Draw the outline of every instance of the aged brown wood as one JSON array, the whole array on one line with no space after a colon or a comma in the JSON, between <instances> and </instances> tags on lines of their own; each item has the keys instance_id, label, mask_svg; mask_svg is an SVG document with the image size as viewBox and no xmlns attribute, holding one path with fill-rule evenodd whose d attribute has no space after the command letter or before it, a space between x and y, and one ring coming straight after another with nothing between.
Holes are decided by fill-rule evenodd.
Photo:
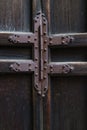
<instances>
[{"instance_id":1,"label":"aged brown wood","mask_svg":"<svg viewBox=\"0 0 87 130\"><path fill-rule=\"evenodd\" d=\"M0 115L1 122L0 129L19 130L44 130L42 129L49 130L57 129L64 130L83 130L87 127L85 122L86 104L86 94L87 62L87 33L81 33L86 31L86 1L78 0L68 1L70 0L36 0L30 1L26 0L4 1L6 0L0 2L0 31L1 29L0 36L0 93L1 91L0 98L0 111L1 117ZM45 13L48 20L48 28L46 19L43 13L41 12ZM46 97L43 100L41 96L44 96ZM36 15L37 11L41 11L37 15ZM34 23L32 19L33 19L35 15ZM58 34L60 33L68 33L66 34ZM41 95L40 97L37 93L37 92ZM47 29L50 31L47 33ZM6 30L8 32L2 32ZM35 91L34 86L37 91Z\"/></svg>"},{"instance_id":2,"label":"aged brown wood","mask_svg":"<svg viewBox=\"0 0 87 130\"><path fill-rule=\"evenodd\" d=\"M0 120L1 126L0 124L0 129L7 129L12 130L10 129L16 130L14 129L19 130L31 129L33 128L33 124L30 122L33 122L33 105L32 91L32 80L31 75L23 74L8 74L4 73L6 74L0 74Z\"/></svg>"},{"instance_id":3,"label":"aged brown wood","mask_svg":"<svg viewBox=\"0 0 87 130\"><path fill-rule=\"evenodd\" d=\"M41 114L42 112L40 104L41 104L41 97L38 96L36 91L34 87L34 81L33 83L34 78L33 74L34 74L35 65L33 61L34 59L34 51L31 42L25 43L25 40L20 42L25 44L22 44L14 43L13 41L9 41L9 37L14 35L14 34L18 35L19 34L29 36L33 35L34 30L33 29L33 13L37 13L36 12L32 7L34 3L32 2L34 1L26 0L17 0L13 1L9 0L8 1L4 0L5 1L1 0L0 3L0 54L0 107L0 129L17 130L39 130L41 129L40 122ZM17 63L19 71L15 72L15 63ZM28 63L30 67L31 62L33 66L34 65L31 71L31 67L28 69ZM19 68L20 65L20 70Z\"/></svg>"},{"instance_id":4,"label":"aged brown wood","mask_svg":"<svg viewBox=\"0 0 87 130\"><path fill-rule=\"evenodd\" d=\"M32 23L31 18L31 11L32 13L31 4L32 4L30 0L14 0L16 1L8 0L9 1L5 0L4 1L2 0L0 2L0 30L3 31L30 31L31 29L31 21Z\"/></svg>"},{"instance_id":5,"label":"aged brown wood","mask_svg":"<svg viewBox=\"0 0 87 130\"><path fill-rule=\"evenodd\" d=\"M51 102L50 106L51 112L50 114L51 116L50 120L51 124L50 123L51 130L53 129L58 130L58 129L63 130L63 129L68 130L66 129L71 129L76 130L74 129L81 130L86 129L86 98L87 86L86 88L87 81L87 77L85 76L80 77L80 76L71 76L66 77L61 76L59 77L52 77L51 80L51 94L50 99L51 97Z\"/></svg>"},{"instance_id":6,"label":"aged brown wood","mask_svg":"<svg viewBox=\"0 0 87 130\"><path fill-rule=\"evenodd\" d=\"M49 55L48 56L49 61L48 66L48 74L49 78L48 91L46 96L43 101L43 129L48 130L71 130L69 129L76 130L82 130L87 128L86 121L86 116L85 116L87 111L86 108L87 104L86 97L87 88L86 90L87 82L86 83L87 78L87 36L86 13L87 3L86 1L78 0L72 0L74 1L66 0L42 0L43 5L42 7L43 11L45 14L49 24L48 26L49 28L49 35L47 35L47 39ZM67 37L72 37L72 39L67 39Z\"/></svg>"},{"instance_id":7,"label":"aged brown wood","mask_svg":"<svg viewBox=\"0 0 87 130\"><path fill-rule=\"evenodd\" d=\"M50 24L50 29L49 27L50 32L55 34L57 33L61 33L76 32L85 32L87 31L86 28L87 27L86 24L86 9L87 4L86 0L84 2L81 0L75 0L71 1L67 0L42 0L43 2L43 10L46 15L48 20Z\"/></svg>"}]
</instances>

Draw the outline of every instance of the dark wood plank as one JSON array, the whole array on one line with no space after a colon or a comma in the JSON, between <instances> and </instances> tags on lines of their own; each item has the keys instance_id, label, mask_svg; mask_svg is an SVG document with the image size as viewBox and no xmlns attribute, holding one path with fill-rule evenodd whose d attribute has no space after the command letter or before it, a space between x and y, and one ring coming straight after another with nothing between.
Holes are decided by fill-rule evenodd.
<instances>
[{"instance_id":1,"label":"dark wood plank","mask_svg":"<svg viewBox=\"0 0 87 130\"><path fill-rule=\"evenodd\" d=\"M32 3L32 10L33 18L36 16L37 12L41 11L41 0L33 0Z\"/></svg>"},{"instance_id":2,"label":"dark wood plank","mask_svg":"<svg viewBox=\"0 0 87 130\"><path fill-rule=\"evenodd\" d=\"M51 77L50 94L50 125L50 129L48 130L65 130L63 129L68 130L73 129L82 130L87 128L86 120L87 104L86 100L87 86L86 88L87 82L87 77L85 76L73 76L65 77L65 76L60 77L62 76L58 77ZM48 118L48 112L44 113L44 118ZM45 103L45 105L44 109L46 110L49 108L46 108L47 104L47 102L43 102ZM46 129L47 130L48 125L46 121L45 127L46 126L45 130Z\"/></svg>"},{"instance_id":3,"label":"dark wood plank","mask_svg":"<svg viewBox=\"0 0 87 130\"><path fill-rule=\"evenodd\" d=\"M52 62L86 62L87 60L87 47L78 47L80 46L74 47L69 47L65 46L64 48L64 46L62 47L50 48L50 55L49 53L50 57L49 60Z\"/></svg>"},{"instance_id":4,"label":"dark wood plank","mask_svg":"<svg viewBox=\"0 0 87 130\"><path fill-rule=\"evenodd\" d=\"M32 80L31 75L25 74L0 74L0 124L0 129L7 130L5 129L12 130L23 130L27 129L28 130L30 129L31 130L33 129L33 123L32 125L33 119L33 103L32 86Z\"/></svg>"},{"instance_id":5,"label":"dark wood plank","mask_svg":"<svg viewBox=\"0 0 87 130\"><path fill-rule=\"evenodd\" d=\"M87 31L87 27L86 22L87 24L86 16L87 12L86 14L87 2L86 0L84 0L84 2L81 0L72 0L74 1L66 0L43 0L43 12L45 13L48 20L50 24L50 32L55 34L56 33L60 33L75 32L85 32Z\"/></svg>"},{"instance_id":6,"label":"dark wood plank","mask_svg":"<svg viewBox=\"0 0 87 130\"><path fill-rule=\"evenodd\" d=\"M2 0L0 2L0 30L3 31L7 31L5 30L10 31L30 31L31 29L31 1L29 0L14 0L16 1L8 0L9 1L5 0L4 1Z\"/></svg>"},{"instance_id":7,"label":"dark wood plank","mask_svg":"<svg viewBox=\"0 0 87 130\"><path fill-rule=\"evenodd\" d=\"M26 59L24 60L32 59L32 51L31 47L17 47L13 46L15 47L10 46L8 47L4 46L3 48L1 45L0 50L0 59Z\"/></svg>"}]
</instances>

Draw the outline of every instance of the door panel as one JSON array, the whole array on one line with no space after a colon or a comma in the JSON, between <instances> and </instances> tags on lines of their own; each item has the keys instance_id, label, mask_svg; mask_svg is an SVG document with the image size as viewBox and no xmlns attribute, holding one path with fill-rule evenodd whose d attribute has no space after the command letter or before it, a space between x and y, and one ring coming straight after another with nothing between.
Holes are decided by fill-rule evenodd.
<instances>
[{"instance_id":1,"label":"door panel","mask_svg":"<svg viewBox=\"0 0 87 130\"><path fill-rule=\"evenodd\" d=\"M0 129L4 129L11 130L11 129L16 130L25 130L33 129L33 123L32 125L33 119L33 104L32 85L32 80L30 75L26 74L0 74Z\"/></svg>"},{"instance_id":2,"label":"door panel","mask_svg":"<svg viewBox=\"0 0 87 130\"><path fill-rule=\"evenodd\" d=\"M41 98L37 93L35 90L34 85L34 74L35 69L34 58L34 46L33 31L34 33L33 24L33 14L37 12L33 9L33 7L34 1L28 0L16 0L10 1L12 0L5 1L7 0L1 0L0 3L0 18L1 16L0 23L0 73L0 129L3 130L40 130L40 119L41 105L40 107ZM8 38L14 36L12 37L20 38L20 34L21 36L21 42L17 41L13 38L15 40L11 41ZM29 39L31 36L32 41L28 41L31 39Z\"/></svg>"},{"instance_id":3,"label":"door panel","mask_svg":"<svg viewBox=\"0 0 87 130\"><path fill-rule=\"evenodd\" d=\"M51 77L50 81L51 79L49 90L49 94L47 98L44 103L44 109L46 113L44 117L46 119L43 121L47 121L48 122L44 122L44 128L47 130L49 128L49 130L68 130L72 129L73 130L86 130L87 127L86 122L86 109L87 103L86 99L87 85L87 77L85 76L58 76L56 77ZM51 111L46 111L48 110L48 105L50 110ZM47 119L49 115L49 120L47 120ZM47 110L45 109L47 106ZM50 104L50 105L47 104L51 103ZM49 124L49 127L48 126Z\"/></svg>"},{"instance_id":4,"label":"door panel","mask_svg":"<svg viewBox=\"0 0 87 130\"><path fill-rule=\"evenodd\" d=\"M0 52L1 56L0 54L0 59L9 59L7 58L12 59L32 59L32 51L31 47L26 47L28 48L24 47L11 47L3 46L5 47L0 47Z\"/></svg>"},{"instance_id":5,"label":"door panel","mask_svg":"<svg viewBox=\"0 0 87 130\"><path fill-rule=\"evenodd\" d=\"M50 61L53 62L82 62L83 60L83 62L87 61L87 48L85 47L71 47L73 48L69 47L61 47L57 48L51 48L50 51L50 58L51 56Z\"/></svg>"},{"instance_id":6,"label":"door panel","mask_svg":"<svg viewBox=\"0 0 87 130\"><path fill-rule=\"evenodd\" d=\"M6 1L8 0L1 0L0 3L0 31L24 31L22 32L26 31L27 31L27 32L31 30L31 21L32 23L31 18L32 18L31 16L32 8L31 10L32 1L28 0L12 0L14 1L10 0Z\"/></svg>"},{"instance_id":7,"label":"door panel","mask_svg":"<svg viewBox=\"0 0 87 130\"><path fill-rule=\"evenodd\" d=\"M86 109L87 103L86 99L87 85L87 81L86 83L87 77L87 33L83 33L87 31L87 25L86 14L87 2L84 0L84 2L81 0L50 0L45 1L43 0L43 11L46 15L46 17L48 21L48 27L49 31L48 38L48 52L49 50L48 59L48 76L49 78L48 91L45 98L43 100L43 128L46 130L85 130L87 129L86 120Z\"/></svg>"},{"instance_id":8,"label":"door panel","mask_svg":"<svg viewBox=\"0 0 87 130\"><path fill-rule=\"evenodd\" d=\"M62 33L77 32L85 32L87 31L87 27L86 22L87 22L86 17L87 17L86 14L87 4L86 0L84 0L84 2L81 0L71 0L73 1L67 0L45 0L45 1L43 0L43 10L46 15L50 25L49 26L50 33L56 34L57 33Z\"/></svg>"}]
</instances>

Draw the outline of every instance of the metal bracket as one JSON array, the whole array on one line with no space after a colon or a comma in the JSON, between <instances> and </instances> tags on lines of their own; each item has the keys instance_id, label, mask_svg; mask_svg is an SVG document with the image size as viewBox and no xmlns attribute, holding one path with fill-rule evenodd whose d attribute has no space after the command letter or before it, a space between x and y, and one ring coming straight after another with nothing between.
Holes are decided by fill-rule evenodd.
<instances>
[{"instance_id":1,"label":"metal bracket","mask_svg":"<svg viewBox=\"0 0 87 130\"><path fill-rule=\"evenodd\" d=\"M68 74L73 72L74 68L74 66L69 64L56 64L52 63L48 65L48 73L51 74Z\"/></svg>"},{"instance_id":2,"label":"metal bracket","mask_svg":"<svg viewBox=\"0 0 87 130\"><path fill-rule=\"evenodd\" d=\"M28 34L13 34L10 36L9 36L8 40L13 43L15 44L22 43L34 43L34 41L35 35L32 33Z\"/></svg>"},{"instance_id":3,"label":"metal bracket","mask_svg":"<svg viewBox=\"0 0 87 130\"><path fill-rule=\"evenodd\" d=\"M74 38L70 36L65 36L61 37L61 44L67 45L68 44L74 40Z\"/></svg>"},{"instance_id":4,"label":"metal bracket","mask_svg":"<svg viewBox=\"0 0 87 130\"><path fill-rule=\"evenodd\" d=\"M14 34L12 34L8 39L10 42L14 44L25 43L31 45L29 44L33 44L34 52L34 64L29 64L28 62L22 63L17 62L10 65L10 69L11 69L16 72L30 72L34 71L34 87L37 91L37 93L44 97L48 89L48 74L50 72L51 73L56 72L56 69L59 73L63 73L66 74L72 71L73 70L72 66L68 65L58 66L57 65L54 69L51 65L49 70L48 55L48 45L67 45L72 42L74 38L70 36L48 36L47 33L47 21L44 14L41 11L37 13L35 18L34 19L34 33L30 33L22 34L24 33L18 34L20 33ZM50 71L48 73L48 70Z\"/></svg>"},{"instance_id":5,"label":"metal bracket","mask_svg":"<svg viewBox=\"0 0 87 130\"><path fill-rule=\"evenodd\" d=\"M29 72L30 71L31 72L35 70L35 64L33 62L27 63L26 62L24 63L16 62L12 64L9 66L10 69L16 72Z\"/></svg>"}]
</instances>

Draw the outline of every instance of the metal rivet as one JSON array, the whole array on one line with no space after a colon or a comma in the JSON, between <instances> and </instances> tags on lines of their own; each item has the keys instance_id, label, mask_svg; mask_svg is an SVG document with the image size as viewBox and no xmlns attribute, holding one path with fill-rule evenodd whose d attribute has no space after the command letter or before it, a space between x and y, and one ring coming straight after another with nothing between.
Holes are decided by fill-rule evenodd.
<instances>
[{"instance_id":1,"label":"metal rivet","mask_svg":"<svg viewBox=\"0 0 87 130\"><path fill-rule=\"evenodd\" d=\"M35 24L37 22L36 18L35 20Z\"/></svg>"},{"instance_id":2,"label":"metal rivet","mask_svg":"<svg viewBox=\"0 0 87 130\"><path fill-rule=\"evenodd\" d=\"M52 40L52 37L49 37L49 40Z\"/></svg>"},{"instance_id":3,"label":"metal rivet","mask_svg":"<svg viewBox=\"0 0 87 130\"><path fill-rule=\"evenodd\" d=\"M21 42L19 41L21 40L17 40L17 43Z\"/></svg>"},{"instance_id":4,"label":"metal rivet","mask_svg":"<svg viewBox=\"0 0 87 130\"><path fill-rule=\"evenodd\" d=\"M50 45L51 44L54 42L50 41Z\"/></svg>"},{"instance_id":5,"label":"metal rivet","mask_svg":"<svg viewBox=\"0 0 87 130\"><path fill-rule=\"evenodd\" d=\"M28 40L28 44L29 43L32 41Z\"/></svg>"},{"instance_id":6,"label":"metal rivet","mask_svg":"<svg viewBox=\"0 0 87 130\"><path fill-rule=\"evenodd\" d=\"M46 25L46 22L42 23L45 25Z\"/></svg>"},{"instance_id":7,"label":"metal rivet","mask_svg":"<svg viewBox=\"0 0 87 130\"><path fill-rule=\"evenodd\" d=\"M38 59L39 58L35 58L36 62Z\"/></svg>"},{"instance_id":8,"label":"metal rivet","mask_svg":"<svg viewBox=\"0 0 87 130\"><path fill-rule=\"evenodd\" d=\"M44 76L44 79L46 79L46 76Z\"/></svg>"},{"instance_id":9,"label":"metal rivet","mask_svg":"<svg viewBox=\"0 0 87 130\"><path fill-rule=\"evenodd\" d=\"M47 43L47 40L44 40L44 43Z\"/></svg>"},{"instance_id":10,"label":"metal rivet","mask_svg":"<svg viewBox=\"0 0 87 130\"><path fill-rule=\"evenodd\" d=\"M39 46L35 46L36 50L38 47Z\"/></svg>"},{"instance_id":11,"label":"metal rivet","mask_svg":"<svg viewBox=\"0 0 87 130\"><path fill-rule=\"evenodd\" d=\"M47 60L44 60L44 63L47 63Z\"/></svg>"},{"instance_id":12,"label":"metal rivet","mask_svg":"<svg viewBox=\"0 0 87 130\"><path fill-rule=\"evenodd\" d=\"M31 66L31 64L28 65Z\"/></svg>"},{"instance_id":13,"label":"metal rivet","mask_svg":"<svg viewBox=\"0 0 87 130\"><path fill-rule=\"evenodd\" d=\"M48 34L46 33L48 32L44 32L44 35Z\"/></svg>"},{"instance_id":14,"label":"metal rivet","mask_svg":"<svg viewBox=\"0 0 87 130\"><path fill-rule=\"evenodd\" d=\"M36 41L37 39L38 38L33 39Z\"/></svg>"},{"instance_id":15,"label":"metal rivet","mask_svg":"<svg viewBox=\"0 0 87 130\"><path fill-rule=\"evenodd\" d=\"M30 66L29 70L31 71L32 69Z\"/></svg>"},{"instance_id":16,"label":"metal rivet","mask_svg":"<svg viewBox=\"0 0 87 130\"><path fill-rule=\"evenodd\" d=\"M38 15L37 18L38 19L39 19Z\"/></svg>"},{"instance_id":17,"label":"metal rivet","mask_svg":"<svg viewBox=\"0 0 87 130\"><path fill-rule=\"evenodd\" d=\"M47 48L45 48L44 51L47 51Z\"/></svg>"},{"instance_id":18,"label":"metal rivet","mask_svg":"<svg viewBox=\"0 0 87 130\"><path fill-rule=\"evenodd\" d=\"M47 68L48 67L44 67L45 71Z\"/></svg>"},{"instance_id":19,"label":"metal rivet","mask_svg":"<svg viewBox=\"0 0 87 130\"><path fill-rule=\"evenodd\" d=\"M30 36L27 37L30 38Z\"/></svg>"},{"instance_id":20,"label":"metal rivet","mask_svg":"<svg viewBox=\"0 0 87 130\"><path fill-rule=\"evenodd\" d=\"M35 86L36 86L37 89L38 87L38 83L37 82Z\"/></svg>"},{"instance_id":21,"label":"metal rivet","mask_svg":"<svg viewBox=\"0 0 87 130\"><path fill-rule=\"evenodd\" d=\"M53 69L51 69L50 72L53 72Z\"/></svg>"},{"instance_id":22,"label":"metal rivet","mask_svg":"<svg viewBox=\"0 0 87 130\"><path fill-rule=\"evenodd\" d=\"M38 68L37 64L35 67L36 68Z\"/></svg>"},{"instance_id":23,"label":"metal rivet","mask_svg":"<svg viewBox=\"0 0 87 130\"><path fill-rule=\"evenodd\" d=\"M38 73L35 73L35 76L38 76Z\"/></svg>"},{"instance_id":24,"label":"metal rivet","mask_svg":"<svg viewBox=\"0 0 87 130\"><path fill-rule=\"evenodd\" d=\"M39 92L37 93L41 95L41 91L37 91Z\"/></svg>"},{"instance_id":25,"label":"metal rivet","mask_svg":"<svg viewBox=\"0 0 87 130\"><path fill-rule=\"evenodd\" d=\"M53 68L53 65L51 65L50 68Z\"/></svg>"}]
</instances>

